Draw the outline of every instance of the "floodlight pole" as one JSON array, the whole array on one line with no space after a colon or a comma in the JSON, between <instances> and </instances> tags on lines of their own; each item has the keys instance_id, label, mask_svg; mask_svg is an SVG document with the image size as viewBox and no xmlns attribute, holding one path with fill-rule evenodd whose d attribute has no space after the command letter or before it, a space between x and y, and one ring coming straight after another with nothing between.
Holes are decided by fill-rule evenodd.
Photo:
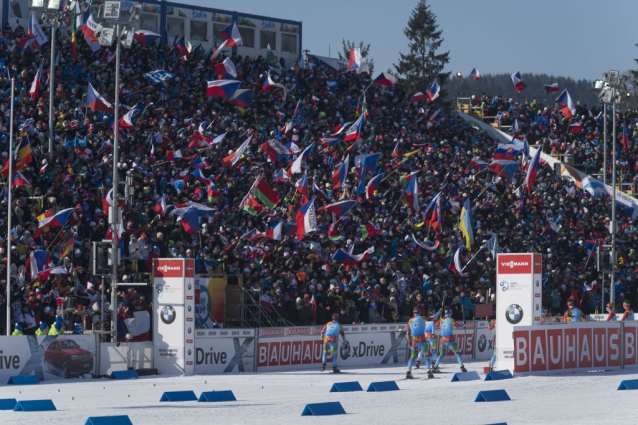
<instances>
[{"instance_id":1,"label":"floodlight pole","mask_svg":"<svg viewBox=\"0 0 638 425\"><path fill-rule=\"evenodd\" d=\"M612 148L612 185L611 230L612 260L610 290L610 300L612 303L614 313L615 311L615 275L616 253L616 155L617 147L616 112L617 94L616 87L614 84L612 87L612 141L613 139Z\"/></svg>"},{"instance_id":2,"label":"floodlight pole","mask_svg":"<svg viewBox=\"0 0 638 425\"><path fill-rule=\"evenodd\" d=\"M13 171L14 118L15 90L15 76L11 80L10 124L9 149L9 176L7 186L8 184L8 202L7 235L7 245L6 249L7 255L6 274L7 283L6 310L6 334L7 336L11 335L11 314L12 310L11 305L11 241L12 215L12 192L11 183Z\"/></svg>"},{"instance_id":3,"label":"floodlight pole","mask_svg":"<svg viewBox=\"0 0 638 425\"><path fill-rule=\"evenodd\" d=\"M58 24L57 16L52 20L53 22L51 29L51 45L50 64L49 87L49 109L48 113L49 137L48 151L50 162L53 158L54 132L54 121L53 117L54 103L55 68L56 67L55 62L55 37L57 32Z\"/></svg>"},{"instance_id":4,"label":"floodlight pole","mask_svg":"<svg viewBox=\"0 0 638 425\"><path fill-rule=\"evenodd\" d=\"M116 56L115 89L114 132L113 165L113 185L112 220L111 224L112 232L112 242L111 259L112 263L111 286L111 308L112 312L111 317L111 323L112 341L117 342L117 264L117 245L119 217L118 205L119 197L118 189L119 181L118 169L119 143L119 108L120 104L119 99L120 69L120 25L118 22L115 26Z\"/></svg>"}]
</instances>

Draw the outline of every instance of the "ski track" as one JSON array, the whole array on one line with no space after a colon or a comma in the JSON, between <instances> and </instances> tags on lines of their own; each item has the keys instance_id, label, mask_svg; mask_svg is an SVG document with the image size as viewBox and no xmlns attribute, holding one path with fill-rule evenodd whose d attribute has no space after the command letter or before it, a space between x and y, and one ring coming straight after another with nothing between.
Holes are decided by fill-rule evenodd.
<instances>
[{"instance_id":1,"label":"ski track","mask_svg":"<svg viewBox=\"0 0 638 425\"><path fill-rule=\"evenodd\" d=\"M469 371L478 371L481 381L450 382L454 373L459 371L457 364L443 364L441 374L435 374L436 379L427 381L425 369L413 369L414 380L404 380L406 368L394 366L343 370L348 374L321 373L318 369L281 372L181 377L156 376L124 381L101 379L47 381L31 386L5 386L0 388L0 398L15 398L19 400L52 399L58 412L26 412L0 411L0 424L44 423L49 424L84 424L89 416L129 415L134 425L163 423L278 424L318 423L327 420L345 420L349 424L385 424L424 420L430 423L486 424L498 422L512 424L573 424L634 423L638 414L638 391L616 391L621 380L638 378L634 371L578 372L561 375L519 376L509 380L484 382L482 370L485 362L465 363ZM163 391L193 390L198 398L202 391L233 390L237 402L205 403L191 402L159 403ZM305 404L339 400L347 413L346 417L313 418L300 416ZM506 389L512 401L489 403L475 403L474 399L480 390ZM401 391L374 393L365 393L370 382L396 380ZM364 392L336 393L329 392L333 382L359 381Z\"/></svg>"}]
</instances>

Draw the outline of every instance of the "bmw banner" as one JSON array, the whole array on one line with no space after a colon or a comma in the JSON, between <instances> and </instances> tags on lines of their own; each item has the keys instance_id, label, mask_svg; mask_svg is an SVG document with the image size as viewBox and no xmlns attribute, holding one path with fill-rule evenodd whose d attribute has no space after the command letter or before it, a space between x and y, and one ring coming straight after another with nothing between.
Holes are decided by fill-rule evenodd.
<instances>
[{"instance_id":1,"label":"bmw banner","mask_svg":"<svg viewBox=\"0 0 638 425\"><path fill-rule=\"evenodd\" d=\"M526 254L498 254L497 259L496 302L497 338L497 367L501 370L508 369L514 371L514 351L513 334L515 326L523 326L540 325L542 309L541 303L542 297L542 256L538 254L524 253Z\"/></svg>"}]
</instances>

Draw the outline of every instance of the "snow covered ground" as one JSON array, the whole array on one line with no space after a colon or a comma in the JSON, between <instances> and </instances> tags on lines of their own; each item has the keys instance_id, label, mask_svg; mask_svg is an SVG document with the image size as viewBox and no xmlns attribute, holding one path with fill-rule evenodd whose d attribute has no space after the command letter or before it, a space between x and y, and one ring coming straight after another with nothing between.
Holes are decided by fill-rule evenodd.
<instances>
[{"instance_id":1,"label":"snow covered ground","mask_svg":"<svg viewBox=\"0 0 638 425\"><path fill-rule=\"evenodd\" d=\"M390 367L349 370L340 375L312 370L289 372L183 377L149 377L126 381L100 380L47 381L34 386L0 387L0 398L15 398L19 400L52 399L59 411L53 412L25 412L0 411L0 424L84 424L88 416L128 415L134 424L278 424L315 424L338 420L350 424L438 423L443 424L487 424L501 422L511 424L591 424L636 423L638 416L638 391L616 391L621 380L638 378L636 370L543 376L526 376L500 381L450 382L453 374L459 370L457 364L442 365L443 373L428 381L423 369L412 371L417 380L404 381L405 367ZM159 403L163 391L193 390L198 397L202 391L233 390L237 402L209 403L187 402ZM333 382L358 381L365 390L370 382L396 380L401 391L374 393L361 392L343 393L329 393ZM306 403L340 401L347 413L346 417L317 418L300 416ZM474 399L480 390L505 389L513 401L475 404ZM477 371L483 379L482 370L486 363L466 363L467 369Z\"/></svg>"}]
</instances>

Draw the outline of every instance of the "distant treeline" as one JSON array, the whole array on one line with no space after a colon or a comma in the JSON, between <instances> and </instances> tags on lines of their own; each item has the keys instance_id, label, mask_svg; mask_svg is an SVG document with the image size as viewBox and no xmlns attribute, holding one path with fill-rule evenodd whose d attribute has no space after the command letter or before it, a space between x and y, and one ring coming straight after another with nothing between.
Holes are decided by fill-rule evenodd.
<instances>
[{"instance_id":1,"label":"distant treeline","mask_svg":"<svg viewBox=\"0 0 638 425\"><path fill-rule=\"evenodd\" d=\"M531 100L535 97L539 103L547 104L547 98L552 105L563 89L567 89L574 102L580 101L582 104L586 104L588 108L599 102L597 97L598 93L592 90L592 81L583 79L575 80L571 78L550 76L546 74L530 74L522 73L521 77L527 86L520 94L515 92L510 74L493 74L481 75L479 80L475 80L468 76L462 77L461 93L464 98L473 95L481 96L485 94L491 97L497 95L506 98L512 98L516 101ZM448 87L450 97L458 95L459 81L452 75ZM545 86L553 83L558 83L560 90L557 92L546 94Z\"/></svg>"}]
</instances>

